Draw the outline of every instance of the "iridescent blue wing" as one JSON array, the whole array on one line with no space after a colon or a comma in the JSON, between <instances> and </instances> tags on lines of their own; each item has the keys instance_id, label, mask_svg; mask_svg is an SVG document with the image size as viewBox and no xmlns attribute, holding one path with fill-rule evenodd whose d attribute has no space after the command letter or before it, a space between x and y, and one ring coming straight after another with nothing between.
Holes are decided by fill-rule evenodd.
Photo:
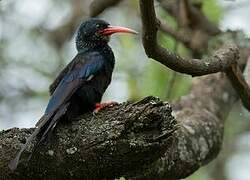
<instances>
[{"instance_id":1,"label":"iridescent blue wing","mask_svg":"<svg viewBox=\"0 0 250 180\"><path fill-rule=\"evenodd\" d=\"M79 88L84 85L85 82L87 81L89 77L96 74L103 67L104 63L104 61L103 57L99 53L93 52L94 53L89 53L77 59L77 62L73 64L75 65L69 71L62 79L56 88L50 99L47 107L45 113L45 115L52 114L64 103L66 103L76 91Z\"/></svg>"},{"instance_id":2,"label":"iridescent blue wing","mask_svg":"<svg viewBox=\"0 0 250 180\"><path fill-rule=\"evenodd\" d=\"M41 118L36 125L36 129L21 148L14 159L10 161L9 166L12 171L15 170L19 162L22 153L27 147L33 139L35 137L42 132L42 135L38 142L35 146L45 139L50 131L51 132L56 125L61 116L66 112L69 105L69 100L76 90L82 86L87 81L89 77L96 74L103 67L104 63L103 57L97 53L90 53L84 56L78 54L71 64L69 68L59 75L55 84L55 89L50 99L44 115Z\"/></svg>"},{"instance_id":3,"label":"iridescent blue wing","mask_svg":"<svg viewBox=\"0 0 250 180\"><path fill-rule=\"evenodd\" d=\"M74 66L77 61L77 60L79 57L80 56L76 56L63 70L59 73L55 79L51 84L49 87L50 96L51 95L52 95L59 84L64 77Z\"/></svg>"}]
</instances>

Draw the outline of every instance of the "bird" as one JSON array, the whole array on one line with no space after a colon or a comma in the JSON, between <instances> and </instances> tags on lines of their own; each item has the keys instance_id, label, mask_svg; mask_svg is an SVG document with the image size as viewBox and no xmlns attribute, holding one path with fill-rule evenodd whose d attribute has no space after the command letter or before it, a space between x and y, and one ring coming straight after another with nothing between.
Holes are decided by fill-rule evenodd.
<instances>
[{"instance_id":1,"label":"bird","mask_svg":"<svg viewBox=\"0 0 250 180\"><path fill-rule=\"evenodd\" d=\"M56 126L61 119L71 119L79 116L87 112L93 111L97 112L103 108L113 103L100 103L104 93L111 81L113 71L115 63L115 58L112 50L108 43L112 34L117 33L126 33L137 34L136 31L128 28L117 26L112 26L107 22L103 20L95 18L91 18L81 23L77 30L75 41L77 52L76 56L73 59L59 74L49 88L50 96L49 102L43 115L36 124L34 131L16 155L14 159L10 161L9 168L13 171L17 168L21 155L35 137L37 140L33 148L33 153L35 148L48 139Z\"/></svg>"}]
</instances>

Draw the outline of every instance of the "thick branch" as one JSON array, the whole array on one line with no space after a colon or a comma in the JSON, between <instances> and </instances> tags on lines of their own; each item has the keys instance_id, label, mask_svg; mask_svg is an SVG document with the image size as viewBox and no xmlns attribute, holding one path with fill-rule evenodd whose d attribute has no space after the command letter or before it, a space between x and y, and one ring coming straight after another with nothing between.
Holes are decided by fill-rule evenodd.
<instances>
[{"instance_id":1,"label":"thick branch","mask_svg":"<svg viewBox=\"0 0 250 180\"><path fill-rule=\"evenodd\" d=\"M163 157L151 165L145 172L149 178L154 179L180 179L188 176L198 169L201 166L208 163L217 155L220 150L223 136L223 131L224 121L233 104L237 99L237 95L231 86L225 75L221 74L214 74L193 79L193 85L190 94L184 97L178 102L173 104L173 114L177 121L177 128L174 134L172 143L165 153Z\"/></svg>"},{"instance_id":2,"label":"thick branch","mask_svg":"<svg viewBox=\"0 0 250 180\"><path fill-rule=\"evenodd\" d=\"M130 178L141 179L150 178L154 177L158 179L168 177L169 179L186 177L203 165L215 158L220 149L222 141L224 120L232 105L237 98L226 77L221 74L215 74L194 79L193 87L191 93L173 106L174 112L172 117L170 106L166 103L161 102L157 98L149 97L137 103L124 103L102 112L95 117L91 114L86 114L79 119L69 123L61 123L54 134L51 142L45 146L41 146L27 165L25 161L20 164L15 174L11 174L7 166L8 162L13 158L15 154L28 136L33 132L33 129L12 129L0 132L0 169L1 175L5 180L12 179L54 179L113 179L122 176ZM29 155L30 149L24 153L24 160Z\"/></svg>"},{"instance_id":3,"label":"thick branch","mask_svg":"<svg viewBox=\"0 0 250 180\"><path fill-rule=\"evenodd\" d=\"M40 147L27 165L23 161L19 166L15 174L11 174L7 166L8 162L12 159L17 151L25 140L33 131L33 129L13 129L1 132L0 137L0 171L1 175L5 180L10 179L46 179L75 179L113 179L122 175L132 177L143 167L148 165L160 158L171 143L169 137L174 131L176 122L172 116L170 106L153 97L149 97L137 103L125 103L100 113L95 117L91 113L83 116L78 120L68 123L60 124L55 133L52 140L48 145ZM30 152L26 151L23 157L27 157Z\"/></svg>"}]
</instances>

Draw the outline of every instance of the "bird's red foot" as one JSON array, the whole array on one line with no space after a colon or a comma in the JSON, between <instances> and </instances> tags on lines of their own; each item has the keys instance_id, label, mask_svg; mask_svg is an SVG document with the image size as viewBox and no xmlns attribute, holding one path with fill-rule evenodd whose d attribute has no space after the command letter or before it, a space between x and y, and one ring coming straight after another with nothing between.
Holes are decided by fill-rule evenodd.
<instances>
[{"instance_id":1,"label":"bird's red foot","mask_svg":"<svg viewBox=\"0 0 250 180\"><path fill-rule=\"evenodd\" d=\"M107 107L113 107L113 106L118 104L118 102L112 101L108 102L102 103L97 103L95 104L95 108L94 113L97 113L101 110Z\"/></svg>"}]
</instances>

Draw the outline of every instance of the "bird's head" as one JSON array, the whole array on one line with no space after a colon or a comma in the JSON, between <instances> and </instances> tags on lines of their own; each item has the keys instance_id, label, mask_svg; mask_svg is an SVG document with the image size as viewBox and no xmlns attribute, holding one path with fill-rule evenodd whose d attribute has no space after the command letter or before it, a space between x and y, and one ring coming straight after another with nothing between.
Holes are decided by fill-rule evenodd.
<instances>
[{"instance_id":1,"label":"bird's head","mask_svg":"<svg viewBox=\"0 0 250 180\"><path fill-rule=\"evenodd\" d=\"M110 26L110 24L102 20L93 18L81 23L77 31L76 42L76 44L77 50L80 51L91 48L93 48L104 45L108 43L111 35L115 33L128 33L137 34L137 32L131 29L123 27L115 26Z\"/></svg>"}]
</instances>

